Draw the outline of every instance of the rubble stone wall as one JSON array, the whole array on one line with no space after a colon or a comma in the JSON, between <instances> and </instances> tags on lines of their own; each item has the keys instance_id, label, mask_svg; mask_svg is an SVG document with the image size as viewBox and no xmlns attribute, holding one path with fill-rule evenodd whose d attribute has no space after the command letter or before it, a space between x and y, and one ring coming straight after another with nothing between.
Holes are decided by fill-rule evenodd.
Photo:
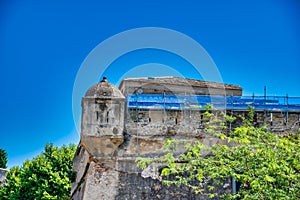
<instances>
[{"instance_id":1,"label":"rubble stone wall","mask_svg":"<svg viewBox=\"0 0 300 200\"><path fill-rule=\"evenodd\" d=\"M156 108L146 109L126 108L127 103L123 94L114 86L107 82L105 77L101 82L91 87L82 100L82 116L81 139L73 163L73 170L77 173L72 183L71 200L123 200L162 199L166 200L177 199L187 200L196 199L209 199L207 196L195 193L184 187L167 187L162 185L160 171L163 166L152 164L143 170L137 168L136 158L141 157L151 158L164 155L164 143L167 138L181 139L193 141L198 140L208 146L225 142L205 133L204 127L207 120L203 116L204 110L195 109L173 110L167 110ZM261 110L254 115L255 126L267 124L269 131L280 134L299 130L300 113L272 112ZM237 117L236 121L231 124L227 124L230 129L234 129L242 124L242 118L247 116L248 111L226 110L227 114ZM231 193L231 183L229 178L217 189L222 193ZM174 92L179 88L181 92L186 92L186 87L171 85L167 87ZM129 87L137 91L141 86L133 80L134 84L123 88L125 94ZM152 83L142 88L148 90L155 91L161 88ZM241 88L227 85L227 89L231 89L240 93L242 92ZM175 153L180 154L186 151L180 144ZM213 111L215 115L219 115L221 111ZM178 79L171 78L168 82L173 82ZM199 85L198 81L189 80ZM160 79L156 81L164 81Z\"/></svg>"},{"instance_id":2,"label":"rubble stone wall","mask_svg":"<svg viewBox=\"0 0 300 200\"><path fill-rule=\"evenodd\" d=\"M123 143L113 148L115 150L104 156L96 151L92 153L87 150L84 144L80 144L80 146L74 160L74 168L77 172L77 176L72 188L72 199L101 199L105 200L114 199L123 200L158 199L210 199L206 196L196 195L186 187L167 187L162 185L160 181L156 179L159 177L158 171L155 171L147 177L142 176L143 171L137 168L135 161L136 157L152 157L164 154L163 145L166 138L198 140L207 145L213 145L222 141L204 134L203 125L206 121L202 116L204 110L140 110L132 109L125 112L124 123ZM256 126L260 126L266 123L270 132L281 134L299 130L299 113L271 112L260 111L255 113L254 117ZM240 116L247 116L248 111L229 111L226 113L237 117L236 121L229 126L233 128L241 125L242 121ZM90 141L95 147L104 151L103 148L109 148L102 145L110 142L92 143L98 139L96 137L86 141ZM229 179L218 189L224 192L231 192L231 183ZM105 142L108 138L102 138ZM184 150L181 148L179 152Z\"/></svg>"}]
</instances>

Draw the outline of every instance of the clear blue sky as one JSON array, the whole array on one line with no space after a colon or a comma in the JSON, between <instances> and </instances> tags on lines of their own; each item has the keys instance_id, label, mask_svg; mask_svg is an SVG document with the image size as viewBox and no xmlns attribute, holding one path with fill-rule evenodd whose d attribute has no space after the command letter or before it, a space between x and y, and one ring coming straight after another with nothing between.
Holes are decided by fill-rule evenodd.
<instances>
[{"instance_id":1,"label":"clear blue sky","mask_svg":"<svg viewBox=\"0 0 300 200\"><path fill-rule=\"evenodd\" d=\"M202 45L210 55L216 64L224 81L242 86L245 94L262 94L265 84L268 89L268 94L281 95L300 96L300 2L295 0L282 0L220 1L173 1L107 1L106 3L97 1L79 1L57 1L1 0L0 5L0 78L1 96L0 100L1 110L0 120L1 126L0 148L5 149L9 155L9 167L20 164L26 159L38 154L48 141L58 145L65 144L72 142L78 143L79 138L74 128L74 123L72 113L72 95L73 85L77 72L85 58L94 47L109 37L126 30L141 27L162 27L172 29L188 35ZM119 70L120 66L127 66L129 70L132 64L140 64L153 62L171 65L187 77L195 78L176 57L165 52L147 50L139 52L134 52L124 56L114 62L105 75L115 84L122 75ZM151 72L150 76L163 74L159 70Z\"/></svg>"}]
</instances>

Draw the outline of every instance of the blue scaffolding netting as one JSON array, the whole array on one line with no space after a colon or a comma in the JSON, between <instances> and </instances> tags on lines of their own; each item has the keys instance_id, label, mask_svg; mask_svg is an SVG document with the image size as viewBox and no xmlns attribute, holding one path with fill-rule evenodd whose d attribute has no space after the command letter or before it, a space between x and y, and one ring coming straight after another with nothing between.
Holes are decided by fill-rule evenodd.
<instances>
[{"instance_id":1,"label":"blue scaffolding netting","mask_svg":"<svg viewBox=\"0 0 300 200\"><path fill-rule=\"evenodd\" d=\"M190 96L186 95L179 95L157 94L131 94L127 96L127 104L128 108L151 109L168 109L173 110L192 109L196 109L200 110L206 108L203 106L209 105L213 105L213 107L218 109L245 110L251 105L255 110L280 111L293 111L300 112L300 97L276 96L208 96L194 95Z\"/></svg>"}]
</instances>

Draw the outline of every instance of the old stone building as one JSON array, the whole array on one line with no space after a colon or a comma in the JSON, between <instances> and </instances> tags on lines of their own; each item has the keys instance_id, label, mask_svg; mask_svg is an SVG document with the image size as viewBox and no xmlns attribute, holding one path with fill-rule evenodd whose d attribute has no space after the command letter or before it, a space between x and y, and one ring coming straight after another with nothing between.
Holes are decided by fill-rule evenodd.
<instances>
[{"instance_id":1,"label":"old stone building","mask_svg":"<svg viewBox=\"0 0 300 200\"><path fill-rule=\"evenodd\" d=\"M0 168L0 186L4 185L5 183L6 177L7 169L4 169Z\"/></svg>"},{"instance_id":2,"label":"old stone building","mask_svg":"<svg viewBox=\"0 0 300 200\"><path fill-rule=\"evenodd\" d=\"M186 188L164 187L158 179L157 167L153 166L143 171L137 168L135 161L137 157L151 157L163 154L163 144L166 138L170 137L194 140L199 139L207 145L212 145L221 141L203 133L201 113L205 111L203 105L212 104L216 107L234 115L247 113L247 105L252 105L257 112L255 117L257 125L268 123L271 131L278 132L287 132L299 129L300 111L300 106L295 104L283 103L279 100L265 97L242 97L242 87L233 85L170 77L160 77L158 78L148 78L124 79L118 89L104 78L101 82L91 87L82 99L82 112L81 139L74 159L73 168L76 173L76 179L72 184L71 199L76 200L83 199L88 200L99 199L103 200L116 199L120 200L163 199L206 199L190 191ZM231 192L231 184L229 179L221 188L224 192ZM233 128L239 124L232 124Z\"/></svg>"}]
</instances>

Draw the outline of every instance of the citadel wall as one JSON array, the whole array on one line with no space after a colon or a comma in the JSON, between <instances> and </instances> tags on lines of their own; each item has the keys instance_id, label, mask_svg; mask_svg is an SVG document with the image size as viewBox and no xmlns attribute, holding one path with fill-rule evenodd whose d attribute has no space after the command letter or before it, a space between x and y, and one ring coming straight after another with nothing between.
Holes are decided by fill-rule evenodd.
<instances>
[{"instance_id":1,"label":"citadel wall","mask_svg":"<svg viewBox=\"0 0 300 200\"><path fill-rule=\"evenodd\" d=\"M135 107L130 107L129 103L121 92L116 88L105 80L103 80L88 91L82 102L82 125L81 140L74 158L73 166L73 170L77 173L76 178L72 184L71 200L89 200L98 199L105 200L116 199L121 200L162 199L166 200L171 199L209 199L208 197L195 194L187 188L183 187L169 187L163 186L159 180L161 178L158 171L160 166L151 165L144 170L138 169L135 162L137 157L151 157L164 154L163 145L166 138L170 138L194 140L198 140L207 145L212 145L217 143L224 142L204 133L203 129L203 125L205 121L202 116L204 109L170 109L154 107L143 108ZM299 112L270 111L258 110L255 116L255 120L257 127L267 122L270 131L280 134L292 131L299 130ZM233 128L239 126L242 122L238 115L247 116L247 110L234 110L226 109L227 114L238 117L236 121L227 126ZM231 191L231 183L229 178L217 189L227 193ZM134 85L133 90L137 91L142 88ZM183 149L178 148L178 153L183 152ZM240 90L239 88L231 87L230 89ZM122 92L126 91L125 87Z\"/></svg>"}]
</instances>

